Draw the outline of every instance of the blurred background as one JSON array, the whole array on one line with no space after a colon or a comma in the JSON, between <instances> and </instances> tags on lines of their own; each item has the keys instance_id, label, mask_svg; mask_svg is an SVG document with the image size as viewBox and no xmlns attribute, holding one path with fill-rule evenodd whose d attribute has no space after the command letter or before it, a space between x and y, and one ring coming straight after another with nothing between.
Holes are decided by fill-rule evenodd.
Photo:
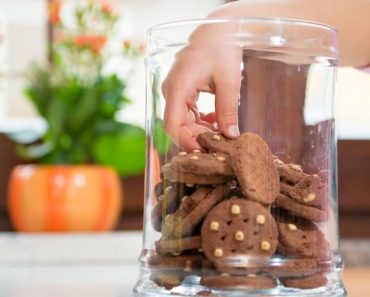
<instances>
[{"instance_id":1,"label":"blurred background","mask_svg":"<svg viewBox=\"0 0 370 297\"><path fill-rule=\"evenodd\" d=\"M160 0L154 1L144 0L88 1L67 0L61 1L33 0L0 0L0 231L42 230L43 222L26 225L19 222L30 214L26 207L40 207L43 203L41 196L29 195L27 187L21 189L23 200L7 204L7 193L15 193L20 187L19 180L28 172L13 172L13 182L9 183L12 170L19 164L95 164L112 166L118 176L118 182L123 191L122 198L112 197L116 204L106 215L112 218L102 229L94 228L94 214L100 206L91 202L82 201L76 202L75 213L82 210L86 211L87 203L91 213L91 222L85 224L71 219L71 229L64 229L55 222L48 226L48 231L76 231L80 227L84 231L121 230L140 230L142 226L145 154L145 76L144 61L146 30L153 25L170 21L193 18L202 18L219 5L223 4L224 0L192 0L182 1ZM370 74L357 69L344 68L339 70L337 102L338 137L340 234L344 238L370 238L370 116ZM48 179L67 179L73 176L78 186L82 179L94 182L94 174L83 170L78 172L41 172L32 183L41 183ZM44 216L52 216L55 212L51 211Z\"/></svg>"},{"instance_id":2,"label":"blurred background","mask_svg":"<svg viewBox=\"0 0 370 297\"><path fill-rule=\"evenodd\" d=\"M131 296L132 287L137 279L138 257L141 250L143 218L145 151L145 68L144 64L146 31L153 25L176 20L202 18L227 0L0 0L0 296L11 297L90 296ZM340 68L338 74L337 110L339 201L341 248L347 267L344 271L344 279L351 296L366 296L364 285L368 284L370 259L369 254L370 220L370 74L358 69Z\"/></svg>"}]
</instances>

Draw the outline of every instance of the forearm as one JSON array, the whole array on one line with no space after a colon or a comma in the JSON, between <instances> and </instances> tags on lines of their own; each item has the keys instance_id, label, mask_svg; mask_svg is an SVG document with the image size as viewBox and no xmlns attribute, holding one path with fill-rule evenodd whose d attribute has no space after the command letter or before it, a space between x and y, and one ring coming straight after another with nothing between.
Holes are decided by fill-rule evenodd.
<instances>
[{"instance_id":1,"label":"forearm","mask_svg":"<svg viewBox=\"0 0 370 297\"><path fill-rule=\"evenodd\" d=\"M339 35L339 46L341 61L341 65L348 65L358 67L365 66L370 64L370 0L244 0L225 5L212 13L210 17L236 16L245 17L273 17L303 19L329 24L337 28Z\"/></svg>"}]
</instances>

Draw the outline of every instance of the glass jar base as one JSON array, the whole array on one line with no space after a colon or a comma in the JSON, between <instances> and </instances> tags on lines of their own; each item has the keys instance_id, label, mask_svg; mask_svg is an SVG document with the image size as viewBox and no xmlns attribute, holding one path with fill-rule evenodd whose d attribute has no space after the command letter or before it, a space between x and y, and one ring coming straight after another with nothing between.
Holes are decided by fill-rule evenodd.
<instances>
[{"instance_id":1,"label":"glass jar base","mask_svg":"<svg viewBox=\"0 0 370 297\"><path fill-rule=\"evenodd\" d=\"M278 284L275 288L266 290L243 290L233 289L229 290L211 289L205 286L200 285L200 277L196 276L187 276L180 285L169 290L159 286L152 281L150 279L148 272L143 269L140 280L137 283L134 289L134 296L137 297L198 297L207 296L205 292L213 293L208 296L237 297L255 297L259 296L272 297L314 297L345 297L347 294L340 276L340 272L337 271L325 274L328 279L327 285L322 287L306 290L290 288L284 287L278 280Z\"/></svg>"}]
</instances>

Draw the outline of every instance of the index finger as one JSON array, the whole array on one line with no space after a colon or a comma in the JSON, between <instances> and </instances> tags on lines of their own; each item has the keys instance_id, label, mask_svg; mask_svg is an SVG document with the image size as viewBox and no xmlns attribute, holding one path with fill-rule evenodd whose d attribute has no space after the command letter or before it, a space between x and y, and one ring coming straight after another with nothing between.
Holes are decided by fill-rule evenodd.
<instances>
[{"instance_id":1,"label":"index finger","mask_svg":"<svg viewBox=\"0 0 370 297\"><path fill-rule=\"evenodd\" d=\"M166 80L163 85L163 94L166 100L164 115L164 125L165 131L169 134L171 138L178 146L187 151L195 149L200 149L199 145L196 141L196 136L203 132L209 131L209 129L201 125L197 124L195 116L192 111L198 96L198 91L190 81L179 79L175 77L171 77L170 80Z\"/></svg>"}]
</instances>

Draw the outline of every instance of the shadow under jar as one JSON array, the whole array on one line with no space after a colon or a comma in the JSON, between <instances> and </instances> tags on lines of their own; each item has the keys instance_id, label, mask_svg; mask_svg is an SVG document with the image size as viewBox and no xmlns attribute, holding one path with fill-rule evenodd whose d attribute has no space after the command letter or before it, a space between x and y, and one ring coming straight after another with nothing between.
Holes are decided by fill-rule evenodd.
<instances>
[{"instance_id":1,"label":"shadow under jar","mask_svg":"<svg viewBox=\"0 0 370 297\"><path fill-rule=\"evenodd\" d=\"M336 142L334 119L334 98L337 58L336 30L325 25L297 20L265 18L234 18L193 20L160 25L149 30L148 38L147 69L147 160L145 194L145 215L143 249L140 257L141 273L134 290L137 296L346 296L341 278L342 262L338 249ZM212 121L208 126L209 130L195 138L203 150L188 151L176 144L181 135L168 135L163 126L166 100L176 100L180 98L163 98L162 85L178 56L191 50L194 57L209 52L209 59L198 59L199 71L208 65L204 63L229 63L231 54L235 54L239 66L237 75L224 71L224 80L237 77L235 82L241 88L236 99L230 94L230 100L238 100L238 118L241 137L232 140L225 138ZM215 111L215 95L201 91L193 106L188 107L199 125L198 111L207 114ZM213 55L224 50L225 55ZM182 84L178 83L176 87L182 89ZM189 82L183 81L184 88Z\"/></svg>"}]
</instances>

